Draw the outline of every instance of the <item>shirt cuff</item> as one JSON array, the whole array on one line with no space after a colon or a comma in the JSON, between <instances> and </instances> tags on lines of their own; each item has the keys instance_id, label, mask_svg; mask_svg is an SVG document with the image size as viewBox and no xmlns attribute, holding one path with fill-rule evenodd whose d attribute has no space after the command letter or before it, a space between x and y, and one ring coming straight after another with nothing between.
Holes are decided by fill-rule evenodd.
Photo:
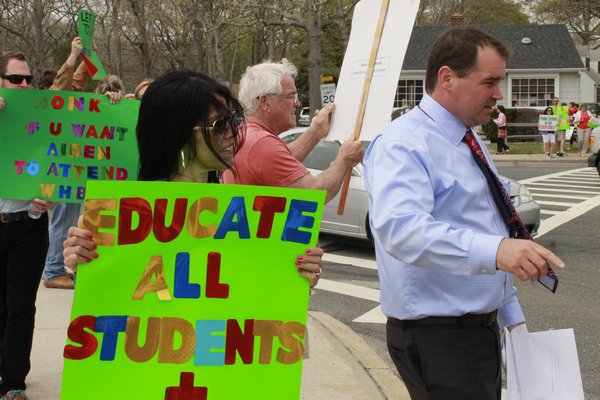
<instances>
[{"instance_id":1,"label":"shirt cuff","mask_svg":"<svg viewBox=\"0 0 600 400\"><path fill-rule=\"evenodd\" d=\"M498 316L497 320L500 327L502 329L512 326L516 324L523 323L526 321L524 314L516 297L512 302L506 304L499 309Z\"/></svg>"},{"instance_id":2,"label":"shirt cuff","mask_svg":"<svg viewBox=\"0 0 600 400\"><path fill-rule=\"evenodd\" d=\"M476 234L473 239L470 251L470 264L471 270L474 275L482 274L493 275L496 273L496 257L498 248L500 243L503 238L502 236L482 234Z\"/></svg>"}]
</instances>

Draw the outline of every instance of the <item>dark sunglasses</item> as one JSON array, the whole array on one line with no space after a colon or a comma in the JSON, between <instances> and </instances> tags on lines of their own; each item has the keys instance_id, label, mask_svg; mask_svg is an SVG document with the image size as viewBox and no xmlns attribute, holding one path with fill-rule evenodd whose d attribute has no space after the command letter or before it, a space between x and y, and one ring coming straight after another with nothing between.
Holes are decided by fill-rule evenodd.
<instances>
[{"instance_id":1,"label":"dark sunglasses","mask_svg":"<svg viewBox=\"0 0 600 400\"><path fill-rule=\"evenodd\" d=\"M238 135L237 134L237 129L244 121L244 117L236 114L236 112L232 112L228 115L222 115L218 117L208 129L211 134L215 140L220 141L224 138L228 130L231 129L234 136Z\"/></svg>"},{"instance_id":2,"label":"dark sunglasses","mask_svg":"<svg viewBox=\"0 0 600 400\"><path fill-rule=\"evenodd\" d=\"M15 84L20 84L25 80L27 84L31 84L31 83L33 79L33 75L8 74L10 75L1 75L2 78L8 80L10 83Z\"/></svg>"}]
</instances>

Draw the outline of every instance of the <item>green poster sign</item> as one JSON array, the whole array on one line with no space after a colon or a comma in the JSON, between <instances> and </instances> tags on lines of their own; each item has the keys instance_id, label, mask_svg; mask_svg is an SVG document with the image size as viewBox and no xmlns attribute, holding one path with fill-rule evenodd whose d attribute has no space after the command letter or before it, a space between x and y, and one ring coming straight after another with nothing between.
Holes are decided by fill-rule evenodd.
<instances>
[{"instance_id":1,"label":"green poster sign","mask_svg":"<svg viewBox=\"0 0 600 400\"><path fill-rule=\"evenodd\" d=\"M252 399L299 400L309 289L309 282L297 273L296 257L316 245L325 193L321 191L251 186L161 182L93 182L89 183L84 212L84 226L93 232L99 256L89 264L79 266L64 361L61 400L105 399L109 393L119 392L117 398L187 400Z\"/></svg>"},{"instance_id":2,"label":"green poster sign","mask_svg":"<svg viewBox=\"0 0 600 400\"><path fill-rule=\"evenodd\" d=\"M82 41L83 51L81 55L93 80L100 80L107 75L97 54L93 49L93 40L95 25L95 21L96 15L90 11L84 10L80 10L78 14L78 34Z\"/></svg>"},{"instance_id":3,"label":"green poster sign","mask_svg":"<svg viewBox=\"0 0 600 400\"><path fill-rule=\"evenodd\" d=\"M123 99L119 104L111 104L106 96L95 94L78 92L11 89L0 89L0 96L5 99L6 106L0 113L0 198L29 200L37 197L45 200L72 203L82 202L85 197L86 182L90 180L136 180L138 157L135 133L139 106L139 101Z\"/></svg>"},{"instance_id":4,"label":"green poster sign","mask_svg":"<svg viewBox=\"0 0 600 400\"><path fill-rule=\"evenodd\" d=\"M569 128L568 107L566 106L552 106L553 111L553 115L559 116L558 117L558 123L557 130L566 130Z\"/></svg>"}]
</instances>

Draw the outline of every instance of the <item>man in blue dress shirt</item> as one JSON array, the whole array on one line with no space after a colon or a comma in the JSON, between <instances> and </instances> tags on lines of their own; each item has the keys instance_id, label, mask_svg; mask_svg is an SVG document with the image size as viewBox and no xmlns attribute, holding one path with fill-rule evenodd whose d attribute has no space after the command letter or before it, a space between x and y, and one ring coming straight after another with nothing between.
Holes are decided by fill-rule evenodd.
<instances>
[{"instance_id":1,"label":"man in blue dress shirt","mask_svg":"<svg viewBox=\"0 0 600 400\"><path fill-rule=\"evenodd\" d=\"M463 139L469 127L489 123L492 109L503 96L498 85L504 78L508 50L497 40L473 28L458 28L446 32L438 38L430 53L426 74L426 92L419 106L391 123L374 139L365 156L365 181L369 197L369 212L380 276L382 309L387 317L387 340L389 352L413 399L455 399L468 400L501 399L500 328L511 328L526 322L513 286L513 277L534 281L547 273L547 263L563 269L564 263L549 250L529 240L508 238L508 229L495 203L485 177ZM484 145L479 143L492 170L496 170Z\"/></svg>"}]
</instances>

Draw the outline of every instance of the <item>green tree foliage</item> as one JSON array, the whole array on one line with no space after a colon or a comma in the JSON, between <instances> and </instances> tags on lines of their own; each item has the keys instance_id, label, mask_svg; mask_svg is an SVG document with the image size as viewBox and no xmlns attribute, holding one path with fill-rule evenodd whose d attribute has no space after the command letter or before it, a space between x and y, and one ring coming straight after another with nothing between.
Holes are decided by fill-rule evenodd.
<instances>
[{"instance_id":1,"label":"green tree foliage","mask_svg":"<svg viewBox=\"0 0 600 400\"><path fill-rule=\"evenodd\" d=\"M592 49L600 48L600 0L526 0L525 3L529 8L536 22L541 23L557 23L566 24L582 45L589 45Z\"/></svg>"},{"instance_id":2,"label":"green tree foliage","mask_svg":"<svg viewBox=\"0 0 600 400\"><path fill-rule=\"evenodd\" d=\"M107 72L120 75L124 79L127 88L132 88L143 78L156 76L166 70L177 67L188 67L206 72L218 79L230 83L237 83L247 66L268 59L277 60L286 57L299 67L298 86L303 106L320 107L319 80L321 75L330 75L337 79L346 48L353 10L358 0L169 0L0 0L0 49L18 48L28 53L37 74L44 67L57 68L64 60L76 31L76 16L79 9L87 9L97 14L95 39L97 50ZM465 16L465 24L527 24L529 19L515 0L421 0L421 9L416 23L420 25L444 25L450 23L450 17L457 12ZM538 3L554 3L560 0L545 0Z\"/></svg>"},{"instance_id":3,"label":"green tree foliage","mask_svg":"<svg viewBox=\"0 0 600 400\"><path fill-rule=\"evenodd\" d=\"M529 18L523 11L520 4L510 0L496 0L492 1L470 0L421 0L419 11L416 24L420 26L445 25L451 25L451 17L455 14L460 14L464 16L464 24L469 25L517 25L529 23Z\"/></svg>"}]
</instances>

